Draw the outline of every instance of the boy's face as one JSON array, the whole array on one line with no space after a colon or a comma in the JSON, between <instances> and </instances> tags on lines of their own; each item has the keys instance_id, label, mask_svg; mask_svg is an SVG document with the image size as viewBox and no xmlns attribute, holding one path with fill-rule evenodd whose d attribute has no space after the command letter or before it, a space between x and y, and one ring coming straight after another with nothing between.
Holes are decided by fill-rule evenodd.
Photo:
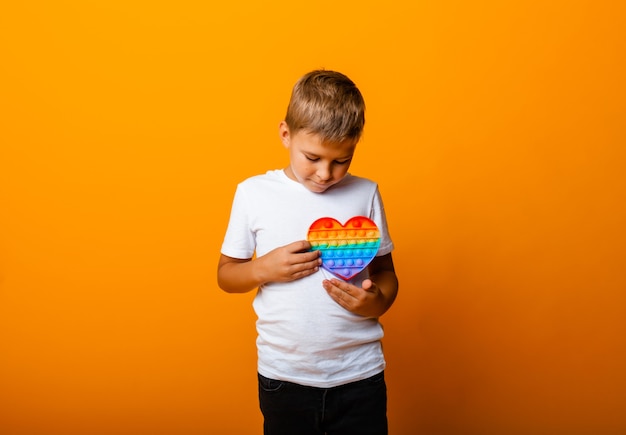
<instances>
[{"instance_id":1,"label":"boy's face","mask_svg":"<svg viewBox=\"0 0 626 435\"><path fill-rule=\"evenodd\" d=\"M289 150L290 158L290 165L285 171L288 177L302 184L309 190L316 193L322 193L345 177L351 163L356 146L356 142L352 140L335 143L322 142L319 136L301 130L292 135L284 120L279 127L279 133L284 146Z\"/></svg>"}]
</instances>

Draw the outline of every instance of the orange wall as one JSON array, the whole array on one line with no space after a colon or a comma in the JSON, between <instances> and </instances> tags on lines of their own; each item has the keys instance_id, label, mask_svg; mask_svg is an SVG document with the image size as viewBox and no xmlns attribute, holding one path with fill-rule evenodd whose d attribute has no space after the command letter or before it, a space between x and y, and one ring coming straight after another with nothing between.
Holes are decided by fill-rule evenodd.
<instances>
[{"instance_id":1,"label":"orange wall","mask_svg":"<svg viewBox=\"0 0 626 435\"><path fill-rule=\"evenodd\" d=\"M524 434L603 435L626 433L626 177L625 3L616 1L444 2L338 2L332 5L282 1L241 3L117 1L89 2L68 0L55 2L7 2L0 16L0 428L2 435L132 435L259 434L261 420L256 401L253 295L227 295L216 288L215 268L236 182L248 176L286 165L287 159L276 133L293 83L303 72L320 67L342 70L359 84L368 103L367 127L351 172L376 179L381 185L396 246L395 257L402 288L396 304L385 317L390 426L392 435Z\"/></svg>"}]
</instances>

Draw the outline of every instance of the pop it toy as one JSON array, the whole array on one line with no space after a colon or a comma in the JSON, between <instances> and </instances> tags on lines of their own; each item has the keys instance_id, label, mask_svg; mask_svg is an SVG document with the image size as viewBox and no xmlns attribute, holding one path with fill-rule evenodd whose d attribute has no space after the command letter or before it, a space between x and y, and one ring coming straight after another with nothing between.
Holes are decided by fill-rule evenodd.
<instances>
[{"instance_id":1,"label":"pop it toy","mask_svg":"<svg viewBox=\"0 0 626 435\"><path fill-rule=\"evenodd\" d=\"M380 232L375 223L367 217L357 216L351 218L343 225L334 218L324 217L317 220L310 226L307 237L312 246L312 250L321 250L322 267L345 280L348 280L366 268L375 256L380 244Z\"/></svg>"}]
</instances>

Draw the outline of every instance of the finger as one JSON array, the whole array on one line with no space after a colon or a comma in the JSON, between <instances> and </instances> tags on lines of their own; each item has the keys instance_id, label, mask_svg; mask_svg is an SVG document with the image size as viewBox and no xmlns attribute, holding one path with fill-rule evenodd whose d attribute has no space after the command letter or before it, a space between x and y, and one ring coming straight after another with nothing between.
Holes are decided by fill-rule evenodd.
<instances>
[{"instance_id":1,"label":"finger","mask_svg":"<svg viewBox=\"0 0 626 435\"><path fill-rule=\"evenodd\" d=\"M315 251L311 251L295 254L299 256L300 256L301 260L306 262L307 261L315 261L319 259L320 260L321 255L321 251L317 250L313 250Z\"/></svg>"},{"instance_id":2,"label":"finger","mask_svg":"<svg viewBox=\"0 0 626 435\"><path fill-rule=\"evenodd\" d=\"M290 252L297 253L302 253L309 252L312 246L311 245L307 240L299 240L301 241L297 241L290 244Z\"/></svg>"},{"instance_id":3,"label":"finger","mask_svg":"<svg viewBox=\"0 0 626 435\"><path fill-rule=\"evenodd\" d=\"M349 290L351 286L347 283L343 281L334 278L328 281L337 288L343 292L349 291Z\"/></svg>"},{"instance_id":4,"label":"finger","mask_svg":"<svg viewBox=\"0 0 626 435\"><path fill-rule=\"evenodd\" d=\"M356 298L354 292L355 288L344 282L334 279L329 280L324 280L323 284L325 289L337 300L346 301L350 301Z\"/></svg>"},{"instance_id":5,"label":"finger","mask_svg":"<svg viewBox=\"0 0 626 435\"><path fill-rule=\"evenodd\" d=\"M308 259L312 256L308 255L305 259L304 257L299 257L297 262L292 263L292 267L295 273L310 272L307 274L313 273L318 271L321 265L321 260L317 254L313 253L308 254L313 254L312 259Z\"/></svg>"},{"instance_id":6,"label":"finger","mask_svg":"<svg viewBox=\"0 0 626 435\"><path fill-rule=\"evenodd\" d=\"M319 266L315 264L312 264L311 267L304 267L293 272L292 276L294 280L302 278L311 275L319 270Z\"/></svg>"},{"instance_id":7,"label":"finger","mask_svg":"<svg viewBox=\"0 0 626 435\"><path fill-rule=\"evenodd\" d=\"M300 264L302 270L309 270L312 272L310 273L317 272L321 266L321 262L319 258L316 258L316 259L303 263Z\"/></svg>"}]
</instances>

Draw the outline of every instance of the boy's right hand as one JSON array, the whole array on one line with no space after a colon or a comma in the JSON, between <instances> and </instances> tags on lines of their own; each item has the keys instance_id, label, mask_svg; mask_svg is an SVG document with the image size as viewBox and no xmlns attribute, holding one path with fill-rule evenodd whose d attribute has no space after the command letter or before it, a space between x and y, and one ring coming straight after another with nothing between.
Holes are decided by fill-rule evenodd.
<instances>
[{"instance_id":1,"label":"boy's right hand","mask_svg":"<svg viewBox=\"0 0 626 435\"><path fill-rule=\"evenodd\" d=\"M318 271L322 263L320 256L322 251L310 251L311 245L307 240L301 240L275 249L256 259L255 265L257 268L259 278L262 283L275 282L290 282L310 275Z\"/></svg>"}]
</instances>

